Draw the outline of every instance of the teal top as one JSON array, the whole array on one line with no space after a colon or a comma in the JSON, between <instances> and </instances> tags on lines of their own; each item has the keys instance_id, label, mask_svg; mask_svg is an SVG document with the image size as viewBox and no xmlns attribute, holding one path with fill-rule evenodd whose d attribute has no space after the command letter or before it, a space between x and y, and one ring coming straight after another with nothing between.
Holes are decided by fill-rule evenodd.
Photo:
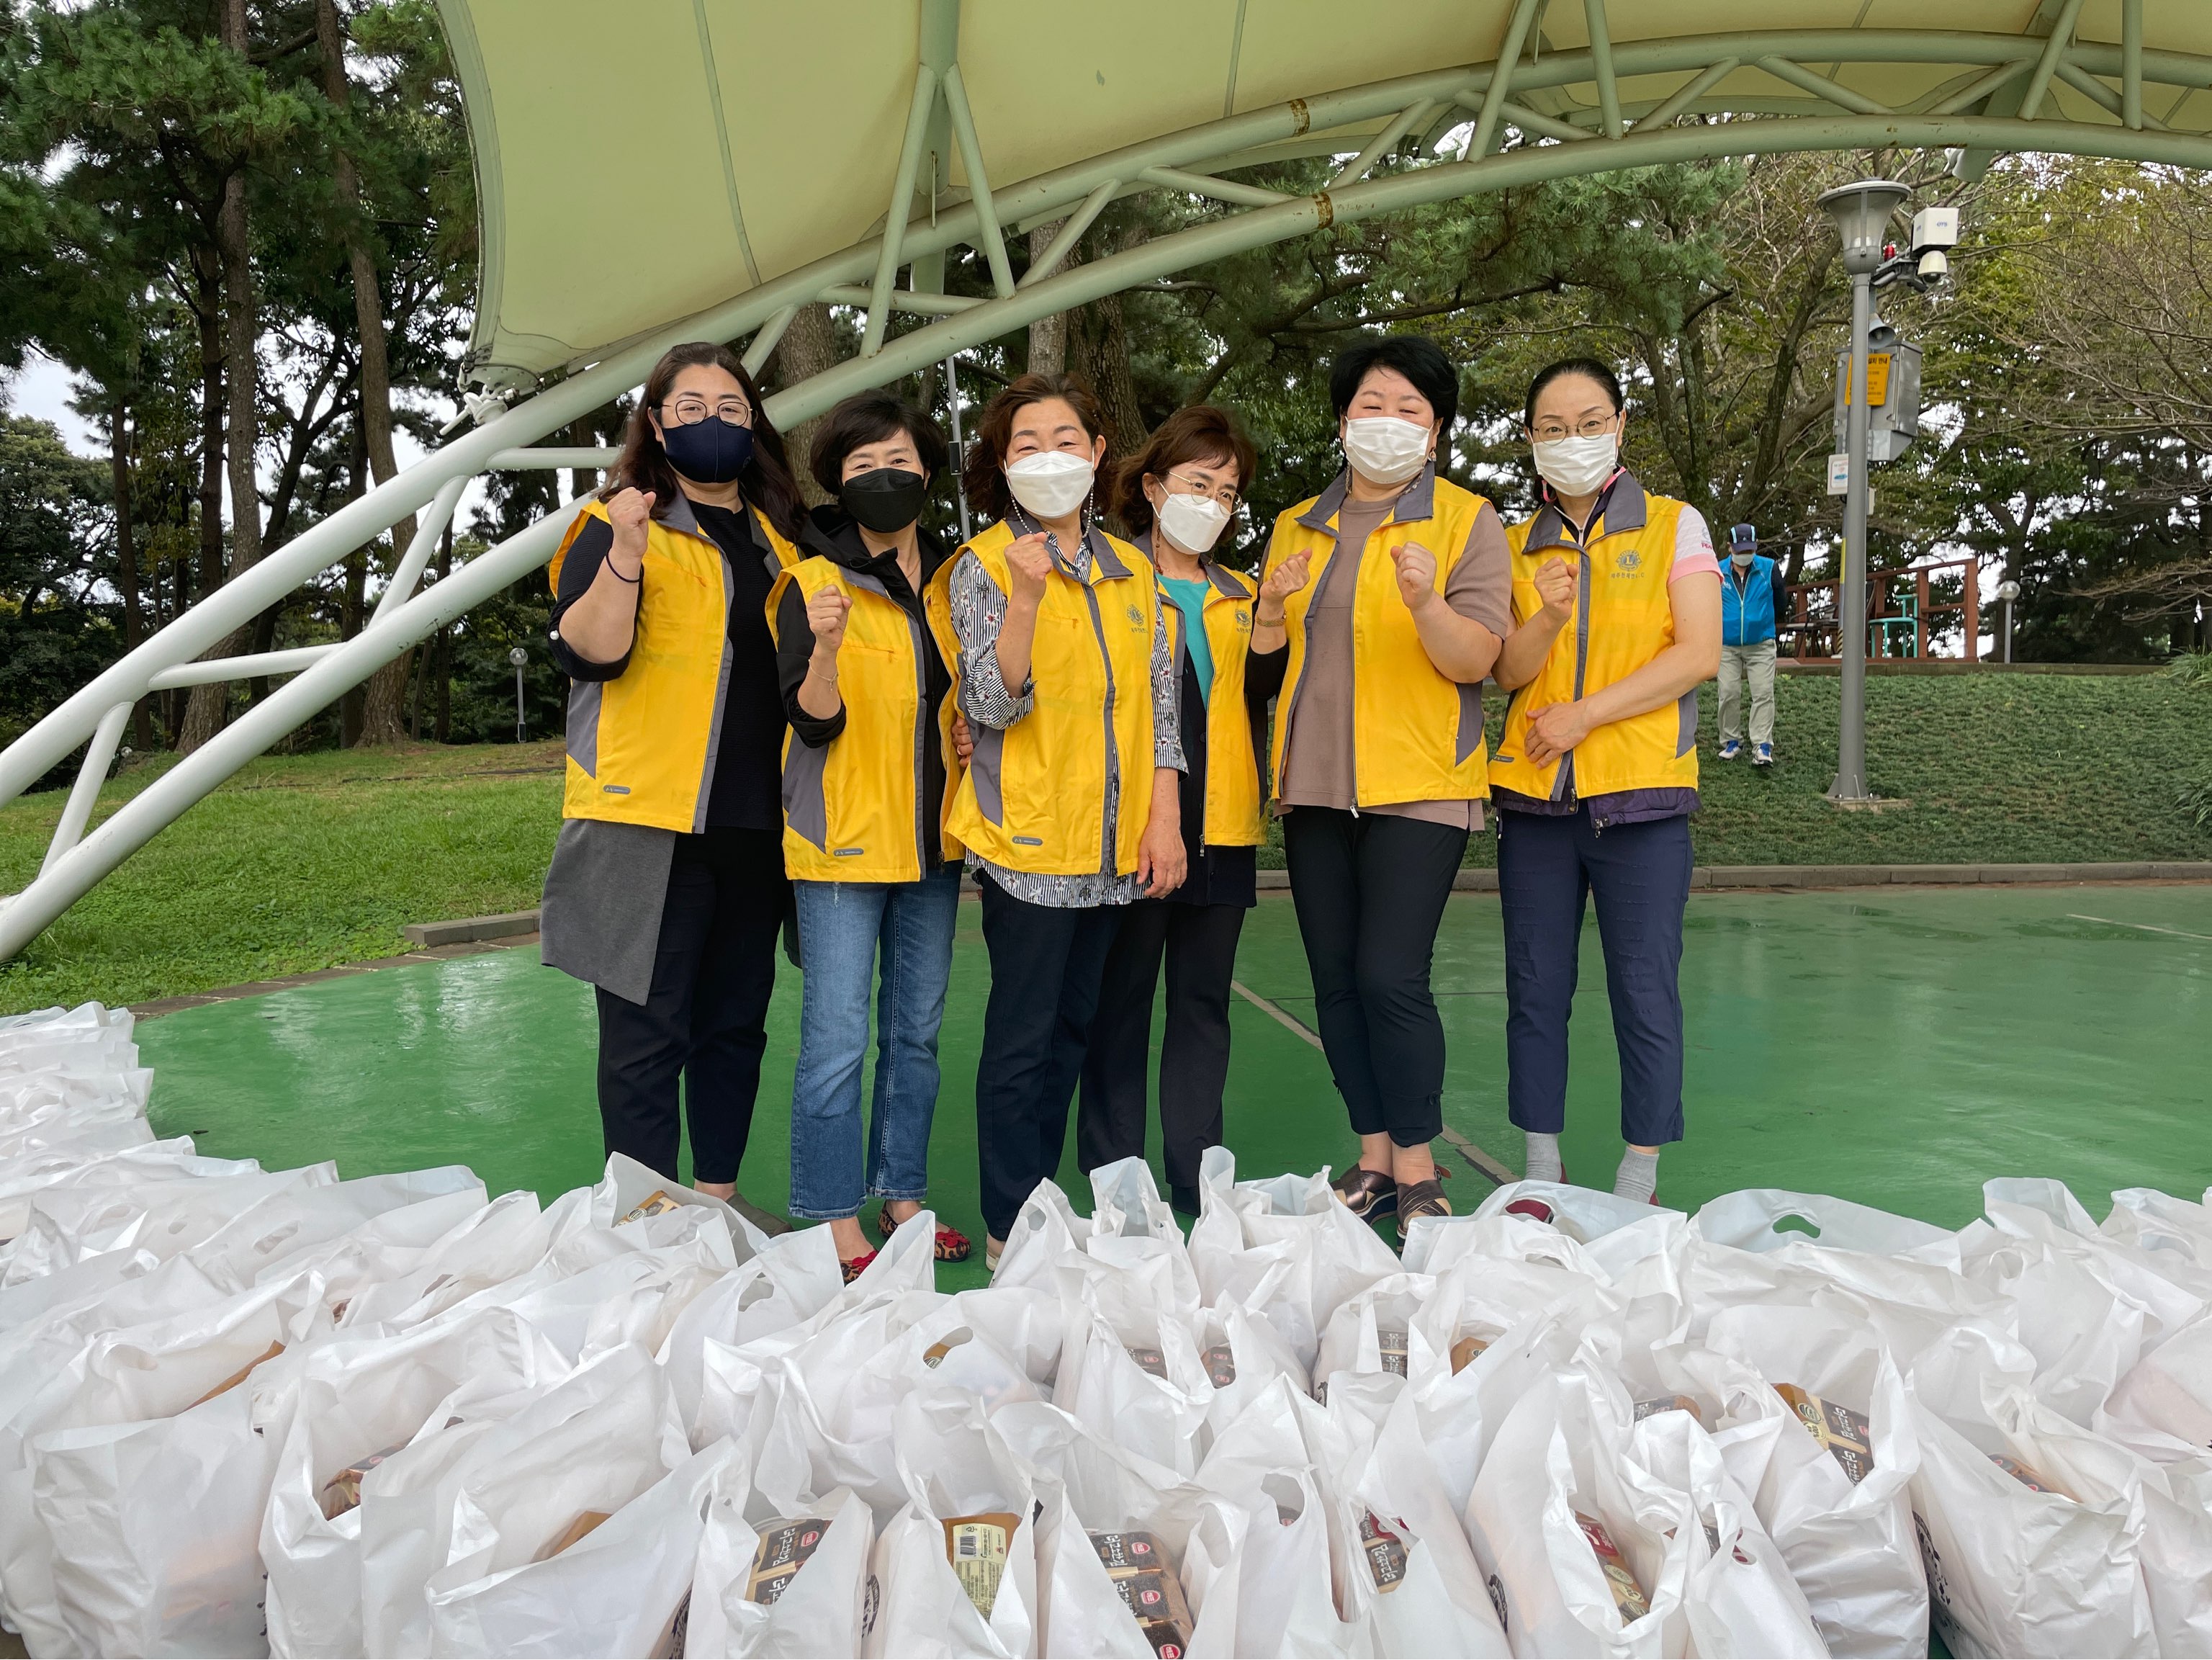
<instances>
[{"instance_id":1,"label":"teal top","mask_svg":"<svg viewBox=\"0 0 2212 1660\"><path fill-rule=\"evenodd\" d=\"M1195 672L1203 701L1209 702L1213 674L1210 645L1203 619L1203 611L1208 597L1213 591L1212 585L1204 579L1179 579L1160 575L1161 587L1184 617L1184 641Z\"/></svg>"}]
</instances>

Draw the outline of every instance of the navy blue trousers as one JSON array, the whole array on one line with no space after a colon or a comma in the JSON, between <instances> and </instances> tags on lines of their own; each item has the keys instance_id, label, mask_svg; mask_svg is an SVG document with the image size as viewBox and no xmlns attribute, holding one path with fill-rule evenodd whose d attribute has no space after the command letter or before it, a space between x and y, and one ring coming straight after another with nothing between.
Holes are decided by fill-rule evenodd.
<instances>
[{"instance_id":1,"label":"navy blue trousers","mask_svg":"<svg viewBox=\"0 0 2212 1660\"><path fill-rule=\"evenodd\" d=\"M1679 980L1683 921L1693 861L1686 816L1594 830L1586 808L1568 817L1501 811L1498 860L1509 1009L1507 1028L1510 1118L1525 1131L1557 1134L1564 1128L1569 1061L1569 1022L1577 977L1579 939L1587 901L1595 901L1621 1077L1621 1133L1630 1145L1658 1146L1682 1139L1684 1031Z\"/></svg>"}]
</instances>

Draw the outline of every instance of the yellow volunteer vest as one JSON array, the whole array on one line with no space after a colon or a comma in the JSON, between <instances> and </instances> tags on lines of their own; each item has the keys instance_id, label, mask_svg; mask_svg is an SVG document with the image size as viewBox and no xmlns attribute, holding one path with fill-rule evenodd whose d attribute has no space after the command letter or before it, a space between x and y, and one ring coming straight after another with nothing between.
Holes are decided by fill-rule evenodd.
<instances>
[{"instance_id":1,"label":"yellow volunteer vest","mask_svg":"<svg viewBox=\"0 0 2212 1660\"><path fill-rule=\"evenodd\" d=\"M649 522L634 646L625 671L611 680L573 682L568 712L563 817L641 824L684 833L702 832L720 739L726 659L730 653L727 585L723 551L699 526L687 498L678 496L665 518ZM588 520L609 520L605 504L594 500L578 514L548 568L555 591L568 550ZM779 569L797 562L797 550L750 505L756 529Z\"/></svg>"},{"instance_id":2,"label":"yellow volunteer vest","mask_svg":"<svg viewBox=\"0 0 2212 1660\"><path fill-rule=\"evenodd\" d=\"M1094 528L1090 581L1079 581L1057 564L1047 580L1030 654L1035 703L1026 716L1003 731L971 722L975 753L955 792L947 826L958 841L994 865L1033 875L1085 875L1100 871L1108 833L1104 818L1108 749L1115 756L1121 782L1119 819L1113 828L1112 860L1117 874L1133 873L1150 810L1155 763L1150 656L1159 606L1152 565L1135 547ZM1012 590L1006 550L1015 536L1003 521L977 534L961 551L973 553L1003 593ZM930 614L948 664L960 664L960 647L950 622L949 593L957 554L932 582Z\"/></svg>"},{"instance_id":3,"label":"yellow volunteer vest","mask_svg":"<svg viewBox=\"0 0 2212 1660\"><path fill-rule=\"evenodd\" d=\"M1674 705L1597 727L1563 761L1537 767L1524 757L1522 745L1530 709L1579 698L1623 679L1672 644L1674 635L1668 587L1681 502L1647 495L1633 476L1624 473L1612 484L1587 548L1552 505L1508 531L1513 557L1513 611L1517 625L1541 609L1534 575L1552 556L1579 563L1577 613L1572 628L1561 629L1537 678L1514 694L1490 777L1493 787L1540 800L1577 800L1636 789L1697 786L1698 697L1694 687Z\"/></svg>"},{"instance_id":4,"label":"yellow volunteer vest","mask_svg":"<svg viewBox=\"0 0 2212 1660\"><path fill-rule=\"evenodd\" d=\"M1252 724L1245 699L1245 670L1252 627L1255 587L1249 580L1208 560L1204 568L1213 589L1201 611L1214 673L1206 707L1206 778L1201 842L1212 846L1256 846L1264 840L1263 803ZM1176 684L1179 687L1186 651L1184 613L1162 593L1159 604L1169 627Z\"/></svg>"},{"instance_id":5,"label":"yellow volunteer vest","mask_svg":"<svg viewBox=\"0 0 2212 1660\"><path fill-rule=\"evenodd\" d=\"M1488 796L1480 686L1454 682L1435 669L1420 642L1412 616L1399 594L1390 546L1417 540L1437 556L1436 587L1440 593L1465 550L1485 499L1435 476L1431 467L1404 492L1390 517L1370 535L1358 563L1353 617L1353 706L1355 800L1361 806ZM1309 580L1285 605L1290 656L1276 708L1270 772L1279 792L1305 663L1307 614L1336 561L1338 512L1348 489L1348 471L1316 497L1279 516L1266 557L1262 577L1301 550L1310 555Z\"/></svg>"},{"instance_id":6,"label":"yellow volunteer vest","mask_svg":"<svg viewBox=\"0 0 2212 1660\"><path fill-rule=\"evenodd\" d=\"M846 712L845 727L826 747L811 748L793 732L786 734L781 790L785 819L783 842L787 873L796 880L906 883L921 877L926 813L936 814L941 827L959 770L951 740L951 699L945 700L933 729L926 719L927 649L920 627L877 580L819 556L806 558L780 575L766 605L772 630L787 587L796 587L806 599L835 587L852 602L837 661L838 686ZM924 800L924 744L937 744L946 765L947 790L940 801ZM958 858L961 848L939 830L944 857Z\"/></svg>"}]
</instances>

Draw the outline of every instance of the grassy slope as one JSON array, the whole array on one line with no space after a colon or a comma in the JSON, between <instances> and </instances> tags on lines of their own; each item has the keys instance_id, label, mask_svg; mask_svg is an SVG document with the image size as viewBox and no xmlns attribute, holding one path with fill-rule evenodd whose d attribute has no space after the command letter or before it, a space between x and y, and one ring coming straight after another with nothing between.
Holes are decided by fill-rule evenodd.
<instances>
[{"instance_id":1,"label":"grassy slope","mask_svg":"<svg viewBox=\"0 0 2212 1660\"><path fill-rule=\"evenodd\" d=\"M556 744L315 754L258 760L125 864L0 974L0 1012L96 997L113 1004L137 1001L393 954L408 948L398 931L402 923L533 907L557 829L560 747ZM0 892L16 891L34 875L64 796L55 790L0 808ZM106 813L157 775L149 767L112 783L101 804Z\"/></svg>"},{"instance_id":2,"label":"grassy slope","mask_svg":"<svg viewBox=\"0 0 2212 1660\"><path fill-rule=\"evenodd\" d=\"M125 865L0 975L0 1012L92 997L118 1004L397 953L400 924L534 905L558 820L557 745L315 755L259 760ZM2196 830L2174 800L2184 779L2212 774L2212 693L2155 677L1878 677L1869 682L1869 768L1875 788L1911 805L1880 814L1840 814L1820 799L1832 774L1838 682L1832 678L1783 677L1778 691L1778 766L1769 775L1713 761L1711 694L1704 723L1705 810L1695 824L1700 862L1736 864L2212 859L2212 831ZM54 791L0 807L0 893L17 890L34 875L64 796ZM155 775L149 767L110 785L105 812ZM1476 837L1469 861L1489 863L1494 843Z\"/></svg>"}]
</instances>

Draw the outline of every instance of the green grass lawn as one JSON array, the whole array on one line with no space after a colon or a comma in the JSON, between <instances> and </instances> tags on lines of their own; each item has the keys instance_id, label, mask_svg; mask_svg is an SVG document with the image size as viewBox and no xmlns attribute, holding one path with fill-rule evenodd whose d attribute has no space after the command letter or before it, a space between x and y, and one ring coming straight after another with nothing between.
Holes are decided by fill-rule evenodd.
<instances>
[{"instance_id":1,"label":"green grass lawn","mask_svg":"<svg viewBox=\"0 0 2212 1660\"><path fill-rule=\"evenodd\" d=\"M400 952L402 924L533 906L558 824L560 746L543 744L327 753L258 760L147 847L14 962L0 968L0 1013L93 997L121 1005ZM1714 760L1711 690L1703 725L1705 809L1694 826L1699 862L1718 864L2021 862L2212 859L2212 830L2198 829L2176 800L2185 782L2212 775L2212 692L2161 677L1992 675L1869 679L1868 763L1874 789L1910 805L1879 813L1839 813L1820 798L1832 775L1839 682L1834 677L1783 676L1778 689L1778 765L1768 774ZM0 807L0 893L18 890L34 876L64 796L55 790ZM105 814L157 774L157 761L112 781L100 805ZM1491 863L1495 842L1475 837L1468 862Z\"/></svg>"}]
</instances>

